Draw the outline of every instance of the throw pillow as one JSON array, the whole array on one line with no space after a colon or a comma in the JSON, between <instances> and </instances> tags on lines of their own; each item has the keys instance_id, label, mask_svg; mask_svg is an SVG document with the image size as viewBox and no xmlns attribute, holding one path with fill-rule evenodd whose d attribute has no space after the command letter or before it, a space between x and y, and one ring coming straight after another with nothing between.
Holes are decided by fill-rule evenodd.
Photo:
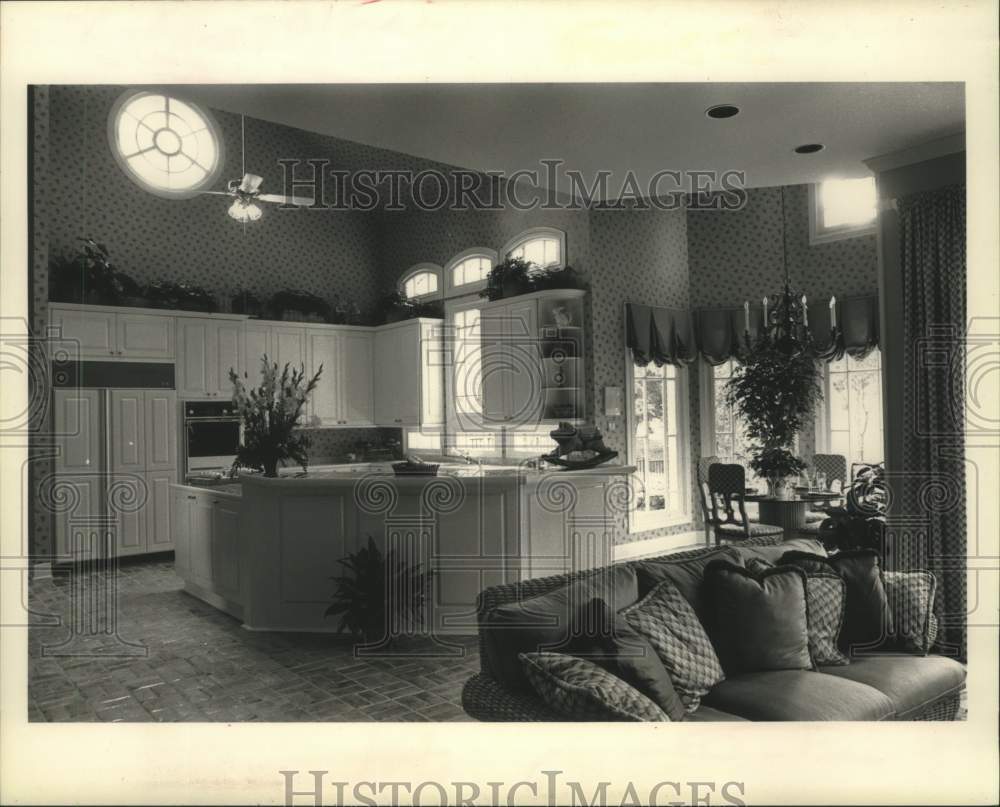
<instances>
[{"instance_id":1,"label":"throw pillow","mask_svg":"<svg viewBox=\"0 0 1000 807\"><path fill-rule=\"evenodd\" d=\"M792 564L808 572L833 572L845 581L845 617L838 644L840 651L850 656L854 650L873 649L882 645L893 630L892 620L877 554L873 549L843 551L825 558L796 552L787 553L781 560L782 564Z\"/></svg>"},{"instance_id":2,"label":"throw pillow","mask_svg":"<svg viewBox=\"0 0 1000 807\"><path fill-rule=\"evenodd\" d=\"M669 721L667 714L648 698L630 685L592 662L563 654L547 652L531 652L518 654L526 676L539 696L555 711L577 720L606 721Z\"/></svg>"},{"instance_id":3,"label":"throw pillow","mask_svg":"<svg viewBox=\"0 0 1000 807\"><path fill-rule=\"evenodd\" d=\"M808 537L799 537L768 545L736 545L732 547L748 565L751 559L759 559L775 564L787 553L793 551L824 557L828 554L820 540Z\"/></svg>"},{"instance_id":4,"label":"throw pillow","mask_svg":"<svg viewBox=\"0 0 1000 807\"><path fill-rule=\"evenodd\" d=\"M794 566L774 567L755 574L743 567L724 561L715 561L706 569L705 578L713 606L713 618L709 625L709 632L726 675L758 671L792 669L812 669L813 664L809 654L806 591L806 575Z\"/></svg>"},{"instance_id":5,"label":"throw pillow","mask_svg":"<svg viewBox=\"0 0 1000 807\"><path fill-rule=\"evenodd\" d=\"M838 650L837 641L842 628L845 610L845 582L829 569L806 574L806 602L809 651L814 665L846 665L850 660ZM774 565L759 558L749 558L746 562L746 569L757 576Z\"/></svg>"},{"instance_id":6,"label":"throw pillow","mask_svg":"<svg viewBox=\"0 0 1000 807\"><path fill-rule=\"evenodd\" d=\"M542 651L565 652L569 641L572 617L581 606L596 597L603 599L616 610L639 600L636 573L627 564L608 567L538 596L497 606L481 616L480 633L488 669L501 684L515 691L530 692L532 688L525 675L518 653Z\"/></svg>"},{"instance_id":7,"label":"throw pillow","mask_svg":"<svg viewBox=\"0 0 1000 807\"><path fill-rule=\"evenodd\" d=\"M637 603L624 609L621 614L629 624L649 641L666 669L675 688L688 713L696 711L703 696L716 684L724 680L725 676L710 640L692 607L669 579L659 584L644 598Z\"/></svg>"},{"instance_id":8,"label":"throw pillow","mask_svg":"<svg viewBox=\"0 0 1000 807\"><path fill-rule=\"evenodd\" d=\"M645 596L657 585L665 580L671 580L677 589L691 606L700 620L704 622L708 615L708 602L704 595L704 570L709 563L717 559L728 559L736 563L740 563L739 555L733 547L723 547L688 558L673 559L669 556L663 558L642 560L635 563L640 598Z\"/></svg>"},{"instance_id":9,"label":"throw pillow","mask_svg":"<svg viewBox=\"0 0 1000 807\"><path fill-rule=\"evenodd\" d=\"M646 638L638 633L602 599L594 598L580 608L571 625L571 637L566 653L593 662L637 689L660 707L673 722L685 719L686 711L661 660Z\"/></svg>"},{"instance_id":10,"label":"throw pillow","mask_svg":"<svg viewBox=\"0 0 1000 807\"><path fill-rule=\"evenodd\" d=\"M936 589L936 577L928 571L901 572L897 571L885 571L883 577L897 640L905 649L926 654L931 646L932 611Z\"/></svg>"}]
</instances>

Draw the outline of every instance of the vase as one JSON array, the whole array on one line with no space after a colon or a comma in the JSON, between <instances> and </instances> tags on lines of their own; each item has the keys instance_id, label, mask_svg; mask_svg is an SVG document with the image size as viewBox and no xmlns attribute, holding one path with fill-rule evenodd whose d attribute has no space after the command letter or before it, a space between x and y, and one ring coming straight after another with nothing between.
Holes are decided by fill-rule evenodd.
<instances>
[{"instance_id":1,"label":"vase","mask_svg":"<svg viewBox=\"0 0 1000 807\"><path fill-rule=\"evenodd\" d=\"M788 500L792 498L792 488L786 484L786 479L780 479L770 480L771 494L775 499L782 500Z\"/></svg>"}]
</instances>

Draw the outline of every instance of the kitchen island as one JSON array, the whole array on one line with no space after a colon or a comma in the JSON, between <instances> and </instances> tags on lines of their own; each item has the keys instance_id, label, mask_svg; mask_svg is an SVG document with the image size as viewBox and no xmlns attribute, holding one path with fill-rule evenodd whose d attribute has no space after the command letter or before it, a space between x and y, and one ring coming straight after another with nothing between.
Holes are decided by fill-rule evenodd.
<instances>
[{"instance_id":1,"label":"kitchen island","mask_svg":"<svg viewBox=\"0 0 1000 807\"><path fill-rule=\"evenodd\" d=\"M323 616L335 587L331 578L345 573L338 561L366 544L369 535L383 551L394 547L405 559L433 572L424 618L434 634L470 634L476 631L475 598L484 587L610 564L616 531L622 531L632 466L608 465L585 471L539 471L514 467L443 465L438 476L394 476L388 465L362 464L312 468L307 476L284 474L280 478L244 477L239 485L204 488L174 485L176 566L188 592L239 618L247 629L285 631L336 631L338 619Z\"/></svg>"}]
</instances>

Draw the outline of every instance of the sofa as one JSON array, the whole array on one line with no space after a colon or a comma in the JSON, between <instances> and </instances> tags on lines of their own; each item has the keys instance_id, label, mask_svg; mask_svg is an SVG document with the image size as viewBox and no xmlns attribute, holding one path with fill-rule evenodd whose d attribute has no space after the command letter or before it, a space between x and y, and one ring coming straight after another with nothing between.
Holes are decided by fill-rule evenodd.
<instances>
[{"instance_id":1,"label":"sofa","mask_svg":"<svg viewBox=\"0 0 1000 807\"><path fill-rule=\"evenodd\" d=\"M712 547L629 561L609 567L540 578L487 588L477 598L480 659L480 671L465 683L462 696L463 707L470 716L481 721L564 721L578 719L552 709L532 689L519 672L518 651L557 635L559 618L544 620L544 626L510 620L511 607L520 608L531 601L547 602L573 586L601 585L614 587L615 609L626 608L644 595L666 573L701 620L710 606L704 578L706 566L717 560L743 565L751 554L775 562L786 552L803 549L802 538L784 542L781 536L750 538L733 546ZM810 721L955 720L958 713L966 675L965 666L953 659L931 653L905 652L888 643L865 652L852 651L849 664L802 669L751 671L728 676L705 695L696 709L683 719L695 722L734 721ZM825 553L818 541L806 546L807 551Z\"/></svg>"}]
</instances>

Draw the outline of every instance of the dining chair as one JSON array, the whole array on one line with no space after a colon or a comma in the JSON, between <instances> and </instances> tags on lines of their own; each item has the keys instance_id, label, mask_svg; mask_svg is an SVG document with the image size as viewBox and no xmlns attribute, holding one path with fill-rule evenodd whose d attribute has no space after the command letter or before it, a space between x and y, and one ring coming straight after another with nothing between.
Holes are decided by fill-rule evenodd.
<instances>
[{"instance_id":1,"label":"dining chair","mask_svg":"<svg viewBox=\"0 0 1000 807\"><path fill-rule=\"evenodd\" d=\"M710 543L713 536L711 523L712 519L710 496L708 485L708 470L711 465L719 462L719 458L714 455L704 457L700 457L697 464L697 484L701 506L706 540L706 544Z\"/></svg>"},{"instance_id":2,"label":"dining chair","mask_svg":"<svg viewBox=\"0 0 1000 807\"><path fill-rule=\"evenodd\" d=\"M750 521L747 515L745 504L746 478L744 466L737 464L714 463L708 467L708 503L711 509L710 523L715 537L715 542L717 546L724 540L742 540L752 537L778 535L784 535L783 527Z\"/></svg>"}]
</instances>

